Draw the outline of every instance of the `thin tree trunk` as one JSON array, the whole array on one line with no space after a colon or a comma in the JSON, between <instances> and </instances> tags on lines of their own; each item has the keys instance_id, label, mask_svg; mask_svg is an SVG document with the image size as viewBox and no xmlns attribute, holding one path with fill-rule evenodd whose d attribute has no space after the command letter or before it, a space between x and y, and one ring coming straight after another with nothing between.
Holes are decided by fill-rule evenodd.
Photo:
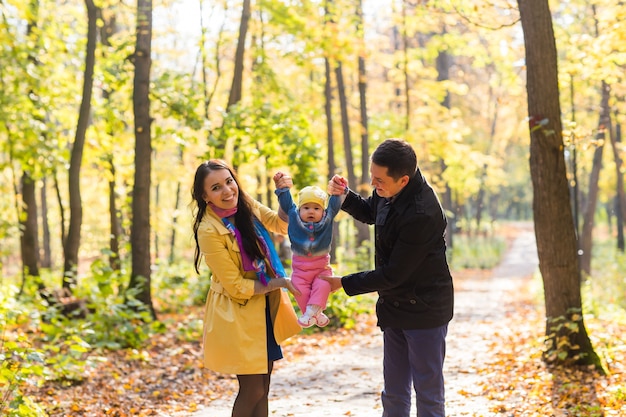
<instances>
[{"instance_id":1,"label":"thin tree trunk","mask_svg":"<svg viewBox=\"0 0 626 417\"><path fill-rule=\"evenodd\" d=\"M341 62L338 62L335 68L335 75L337 82L337 87L340 106L341 122L343 138L344 152L348 181L352 186L357 185L357 181L355 173L350 130L350 125L345 87L343 76L343 67ZM357 232L357 245L359 246L369 238L369 230L367 225L361 222L354 221Z\"/></svg>"},{"instance_id":2,"label":"thin tree trunk","mask_svg":"<svg viewBox=\"0 0 626 417\"><path fill-rule=\"evenodd\" d=\"M38 234L36 192L36 186L34 181L27 172L24 172L21 179L22 206L20 211L19 222L21 232L20 235L20 241L22 261L23 268L22 281L19 294L22 294L28 277L34 277L40 285L39 274L39 255Z\"/></svg>"},{"instance_id":3,"label":"thin tree trunk","mask_svg":"<svg viewBox=\"0 0 626 417\"><path fill-rule=\"evenodd\" d=\"M329 179L336 174L336 166L334 148L334 137L332 111L332 79L331 81L332 71L329 56L329 51L326 51L324 59L325 67L325 76L324 95L325 101L324 106L326 119L327 137L327 150L328 172ZM336 263L336 249L340 239L339 222L333 222L333 237L330 250L330 259L331 263ZM333 18L329 10L333 0L326 0L324 8L325 12L324 19L324 26L333 22Z\"/></svg>"},{"instance_id":4,"label":"thin tree trunk","mask_svg":"<svg viewBox=\"0 0 626 417\"><path fill-rule=\"evenodd\" d=\"M109 201L110 234L109 245L109 264L112 270L117 271L121 270L120 240L122 232L121 227L120 214L117 205L116 180L116 170L113 151L111 150L106 156L106 160L110 174L110 178L108 183ZM100 40L105 52L111 46L110 41L111 36L117 32L116 16L111 8L107 9L102 9L98 8L98 14L103 23L100 32ZM105 89L101 93L107 105L110 104L111 98L113 91ZM113 129L113 120L107 119L107 134L111 137L115 137L115 132Z\"/></svg>"},{"instance_id":5,"label":"thin tree trunk","mask_svg":"<svg viewBox=\"0 0 626 417\"><path fill-rule=\"evenodd\" d=\"M156 260L160 260L159 245L159 228L160 230L159 223L160 223L157 219L154 223L155 228L153 240L154 242L154 255ZM154 189L155 193L155 197L154 206L158 209L160 206L160 182L157 182ZM153 151L152 154L156 163L157 157L157 151ZM157 218L160 216L156 216Z\"/></svg>"},{"instance_id":6,"label":"thin tree trunk","mask_svg":"<svg viewBox=\"0 0 626 417\"><path fill-rule=\"evenodd\" d=\"M369 139L368 124L367 101L367 78L365 58L366 53L363 26L363 21L362 0L359 0L357 8L357 27L359 48L358 65L358 85L359 95L361 151L361 178L360 183L357 187L358 192L364 197L368 195L370 190L368 178L369 178ZM364 224L360 228L357 224L359 246L370 240L370 231L368 226Z\"/></svg>"},{"instance_id":7,"label":"thin tree trunk","mask_svg":"<svg viewBox=\"0 0 626 417\"><path fill-rule=\"evenodd\" d=\"M55 193L59 207L60 217L60 225L61 239L63 248L67 239L67 235L65 213L65 206L64 206L59 183L56 171L53 171L53 178Z\"/></svg>"},{"instance_id":8,"label":"thin tree trunk","mask_svg":"<svg viewBox=\"0 0 626 417\"><path fill-rule=\"evenodd\" d=\"M482 215L484 207L484 201L486 192L485 188L486 184L488 169L488 163L483 164L480 180L479 190L477 195L476 208L476 229L479 233L482 219ZM497 97L494 98L493 90L490 87L490 98L492 98L494 102L493 116L491 124L489 141L491 150L490 154L492 154L495 147L495 136L498 118L498 114L499 106Z\"/></svg>"},{"instance_id":9,"label":"thin tree trunk","mask_svg":"<svg viewBox=\"0 0 626 417\"><path fill-rule=\"evenodd\" d=\"M156 319L156 314L152 305L151 292L150 219L150 184L152 149L151 144L150 89L151 51L152 29L152 0L138 0L137 7L136 47L134 57L135 69L133 91L133 106L135 126L135 169L132 206L131 242L132 258L132 267L129 288L137 291L135 298L143 303Z\"/></svg>"},{"instance_id":10,"label":"thin tree trunk","mask_svg":"<svg viewBox=\"0 0 626 417\"><path fill-rule=\"evenodd\" d=\"M112 155L109 155L109 169L111 174L111 178L109 181L109 205L110 227L110 249L109 264L113 271L117 271L121 270L120 242L122 233L120 214L117 206L116 179L116 170Z\"/></svg>"},{"instance_id":11,"label":"thin tree trunk","mask_svg":"<svg viewBox=\"0 0 626 417\"><path fill-rule=\"evenodd\" d=\"M592 167L589 182L589 191L583 219L583 226L581 235L579 240L581 252L580 259L581 279L584 280L591 274L591 262L593 239L593 230L599 190L598 184L601 170L604 145L606 138L606 132L609 128L611 122L610 117L609 99L610 95L610 86L602 80L601 108L596 139L597 146L594 152ZM609 137L611 136L609 130Z\"/></svg>"},{"instance_id":12,"label":"thin tree trunk","mask_svg":"<svg viewBox=\"0 0 626 417\"><path fill-rule=\"evenodd\" d=\"M626 211L626 194L624 190L624 178L622 170L623 162L619 150L619 145L621 142L621 125L616 117L615 135L610 135L616 170L617 188L616 192L615 205L616 226L617 232L617 247L619 251L624 252L625 247L624 236L624 211Z\"/></svg>"},{"instance_id":13,"label":"thin tree trunk","mask_svg":"<svg viewBox=\"0 0 626 417\"><path fill-rule=\"evenodd\" d=\"M227 105L227 111L234 105L240 102L242 97L244 64L246 37L247 32L251 15L251 4L250 0L243 0L242 12L239 30L239 34L235 56L234 69L233 77ZM219 156L231 162L234 169L238 168L234 161L234 157L237 152L237 145L234 138L225 138L221 130L217 149L220 150Z\"/></svg>"},{"instance_id":14,"label":"thin tree trunk","mask_svg":"<svg viewBox=\"0 0 626 417\"><path fill-rule=\"evenodd\" d=\"M407 33L406 0L402 0L402 20L403 24L402 33L403 43L402 41L403 53L403 68L404 82L405 104L405 131L408 132L410 128L411 107L410 84L408 65L409 60L408 57L408 38Z\"/></svg>"},{"instance_id":15,"label":"thin tree trunk","mask_svg":"<svg viewBox=\"0 0 626 417\"><path fill-rule=\"evenodd\" d=\"M80 174L83 152L90 115L93 86L93 81L97 32L97 9L92 0L84 0L87 10L88 24L87 41L82 99L80 107L75 139L72 147L68 177L70 208L70 216L68 232L64 247L64 270L62 287L71 291L77 282L78 253L80 244L82 221L82 204L80 188Z\"/></svg>"},{"instance_id":16,"label":"thin tree trunk","mask_svg":"<svg viewBox=\"0 0 626 417\"><path fill-rule=\"evenodd\" d=\"M26 271L22 276L22 282L19 294L22 294L27 276L33 276L39 282L39 268L40 260L38 236L38 213L36 201L36 184L29 171L25 168L21 179L22 199L22 204L19 217L22 264ZM37 46L41 45L41 37L38 31L35 30L38 24L39 10L39 2L35 0L29 0L29 13L27 29L27 35L30 42ZM38 104L35 98L39 96L39 90L40 86L38 77L34 77L30 86L28 96L33 106L37 107ZM40 62L34 53L29 53L28 59L36 68L40 66ZM45 118L41 115L33 115L34 119L43 124L45 123ZM41 133L45 136L45 132Z\"/></svg>"},{"instance_id":17,"label":"thin tree trunk","mask_svg":"<svg viewBox=\"0 0 626 417\"><path fill-rule=\"evenodd\" d=\"M42 177L42 187L40 192L41 204L42 233L42 240L43 248L41 260L41 268L51 268L52 264L51 241L50 228L48 220L47 181L46 177Z\"/></svg>"},{"instance_id":18,"label":"thin tree trunk","mask_svg":"<svg viewBox=\"0 0 626 417\"><path fill-rule=\"evenodd\" d=\"M336 173L336 167L334 151L334 138L332 112L332 101L331 68L329 58L325 56L325 86L324 91L325 103L324 105L326 118L327 138L327 150L328 172L330 178ZM331 262L336 262L336 250L339 239L339 222L333 222L333 237L330 250L330 254Z\"/></svg>"},{"instance_id":19,"label":"thin tree trunk","mask_svg":"<svg viewBox=\"0 0 626 417\"><path fill-rule=\"evenodd\" d=\"M452 191L447 181L445 181L445 190L442 196L442 204L444 209L449 216L446 228L446 242L449 247L453 247L453 241L455 222L454 209L452 201ZM452 57L444 50L438 52L438 55L436 61L436 66L438 74L437 79L439 82L449 80L449 71L452 64ZM450 109L450 95L447 91L445 96L441 103L441 105L447 109ZM440 162L442 177L447 167L444 159L442 158ZM445 28L443 33L446 33Z\"/></svg>"},{"instance_id":20,"label":"thin tree trunk","mask_svg":"<svg viewBox=\"0 0 626 417\"><path fill-rule=\"evenodd\" d=\"M241 19L239 30L239 34L235 57L235 62L233 80L227 105L227 109L241 100L242 96L243 73L244 67L245 43L249 20L251 16L251 4L250 0L244 0L243 3Z\"/></svg>"},{"instance_id":21,"label":"thin tree trunk","mask_svg":"<svg viewBox=\"0 0 626 417\"><path fill-rule=\"evenodd\" d=\"M173 264L175 257L175 250L177 222L179 214L180 196L181 188L182 186L180 181L177 181L176 190L175 202L174 209L174 215L172 219L172 228L170 244L169 262ZM179 159L181 164L183 164L183 152L184 150L182 146L179 146Z\"/></svg>"},{"instance_id":22,"label":"thin tree trunk","mask_svg":"<svg viewBox=\"0 0 626 417\"><path fill-rule=\"evenodd\" d=\"M218 32L215 44L215 76L212 87L209 89L208 62L208 58L206 50L206 38L209 29L205 26L204 19L204 0L200 0L199 4L201 36L200 52L201 56L203 93L204 101L204 117L207 122L210 121L210 106L217 89L219 81L222 75L221 66L221 48L223 41L223 36L227 19L223 19L222 23ZM228 1L223 1L224 13L228 11ZM209 139L213 134L213 129L209 127L208 131ZM219 147L224 148L223 144L219 143Z\"/></svg>"},{"instance_id":23,"label":"thin tree trunk","mask_svg":"<svg viewBox=\"0 0 626 417\"><path fill-rule=\"evenodd\" d=\"M530 136L530 166L533 189L533 209L540 271L543 279L546 311L546 335L547 349L543 357L547 362L592 364L602 371L601 363L591 344L583 320L578 268L577 245L572 210L570 205L563 146L558 84L557 55L551 15L547 0L518 0L525 45L527 73L527 92Z\"/></svg>"}]
</instances>

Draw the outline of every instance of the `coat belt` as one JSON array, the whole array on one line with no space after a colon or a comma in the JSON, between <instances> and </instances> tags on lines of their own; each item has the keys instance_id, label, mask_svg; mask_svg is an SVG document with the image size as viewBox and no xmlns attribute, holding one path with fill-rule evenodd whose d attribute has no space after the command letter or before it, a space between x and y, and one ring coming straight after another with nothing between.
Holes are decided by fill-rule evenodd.
<instances>
[{"instance_id":1,"label":"coat belt","mask_svg":"<svg viewBox=\"0 0 626 417\"><path fill-rule=\"evenodd\" d=\"M221 294L225 296L235 302L243 306L247 304L248 300L246 299L241 299L232 297L224 288L222 284L213 280L211 280L210 289L211 290L219 294Z\"/></svg>"}]
</instances>

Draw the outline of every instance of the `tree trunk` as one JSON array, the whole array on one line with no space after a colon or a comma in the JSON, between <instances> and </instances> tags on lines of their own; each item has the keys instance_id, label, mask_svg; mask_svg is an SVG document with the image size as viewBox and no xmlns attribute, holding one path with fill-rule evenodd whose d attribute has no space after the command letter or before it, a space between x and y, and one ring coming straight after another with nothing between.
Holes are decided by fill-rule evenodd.
<instances>
[{"instance_id":1,"label":"tree trunk","mask_svg":"<svg viewBox=\"0 0 626 417\"><path fill-rule=\"evenodd\" d=\"M174 211L174 215L172 219L172 230L171 234L170 247L169 260L170 264L174 262L175 256L176 231L177 221L179 214L180 197L181 187L181 182L177 180ZM183 158L183 153L184 151L183 146L179 146L179 157L181 165L184 163Z\"/></svg>"},{"instance_id":2,"label":"tree trunk","mask_svg":"<svg viewBox=\"0 0 626 417\"><path fill-rule=\"evenodd\" d=\"M604 145L606 138L606 132L609 128L611 122L610 117L609 99L610 95L610 86L602 80L601 108L596 139L597 145L594 152L593 161L589 182L589 190L586 207L583 218L583 226L579 241L581 250L580 261L581 279L586 279L591 273L591 260L593 240L593 229L598 197L599 187L598 183L602 166L602 161ZM609 137L612 136L609 130Z\"/></svg>"},{"instance_id":3,"label":"tree trunk","mask_svg":"<svg viewBox=\"0 0 626 417\"><path fill-rule=\"evenodd\" d=\"M106 156L106 160L110 174L110 178L108 183L109 199L110 234L109 245L109 264L112 270L117 271L121 270L120 243L122 233L121 228L120 214L117 205L116 180L116 170L113 151L110 151ZM102 9L98 8L98 14L103 23L100 32L100 40L105 50L111 46L110 41L111 36L117 32L116 17L112 9ZM107 133L110 137L114 137L115 133L113 129L114 120L107 120ZM105 102L109 105L113 91L104 89L102 95Z\"/></svg>"},{"instance_id":4,"label":"tree trunk","mask_svg":"<svg viewBox=\"0 0 626 417\"><path fill-rule=\"evenodd\" d=\"M484 162L481 173L479 190L477 195L476 208L476 227L477 233L480 233L480 229L482 218L486 189L486 183L488 171L488 164ZM490 144L490 155L494 155L495 145L495 136L498 118L498 113L499 107L498 102L498 98L494 96L493 91L490 87L490 102L493 98L494 105L493 114L493 118L491 122L489 142Z\"/></svg>"},{"instance_id":5,"label":"tree trunk","mask_svg":"<svg viewBox=\"0 0 626 417\"><path fill-rule=\"evenodd\" d=\"M233 79L228 101L227 105L227 109L241 100L242 96L243 73L244 67L244 60L246 36L249 24L248 25L251 14L251 4L250 0L244 0L243 3L241 20L240 24L238 41L236 50L235 59Z\"/></svg>"},{"instance_id":6,"label":"tree trunk","mask_svg":"<svg viewBox=\"0 0 626 417\"><path fill-rule=\"evenodd\" d=\"M82 204L80 188L80 174L87 127L89 123L93 85L97 31L97 10L92 0L84 0L87 9L88 23L87 41L82 99L80 107L75 139L72 147L68 177L70 208L70 215L68 232L64 247L64 265L63 288L70 290L76 285L77 281L78 254L80 243L82 220Z\"/></svg>"},{"instance_id":7,"label":"tree trunk","mask_svg":"<svg viewBox=\"0 0 626 417\"><path fill-rule=\"evenodd\" d=\"M242 13L239 30L239 34L235 57L233 78L227 105L227 111L229 111L230 107L240 102L242 97L243 81L244 63L246 36L249 24L249 20L251 16L251 9L250 0L243 0ZM222 158L230 162L235 170L239 168L234 161L234 157L237 152L237 145L234 138L225 138L220 130L217 148L218 151L217 156Z\"/></svg>"},{"instance_id":8,"label":"tree trunk","mask_svg":"<svg viewBox=\"0 0 626 417\"><path fill-rule=\"evenodd\" d=\"M41 268L51 268L52 266L51 242L50 229L48 219L47 184L46 176L42 180L42 186L40 194L41 200L41 208L42 230L42 239L43 247L41 261Z\"/></svg>"},{"instance_id":9,"label":"tree trunk","mask_svg":"<svg viewBox=\"0 0 626 417\"><path fill-rule=\"evenodd\" d=\"M117 271L121 270L121 266L120 243L122 231L119 211L117 207L116 180L116 171L113 159L113 155L109 155L109 167L111 178L109 181L109 205L110 227L110 250L109 263L112 270Z\"/></svg>"},{"instance_id":10,"label":"tree trunk","mask_svg":"<svg viewBox=\"0 0 626 417\"><path fill-rule=\"evenodd\" d=\"M406 0L402 0L402 23L403 21L402 33L403 43L402 41L403 53L403 62L402 66L403 68L404 82L405 104L405 131L408 132L410 128L411 107L410 86L410 82L408 66L408 37L407 35Z\"/></svg>"},{"instance_id":11,"label":"tree trunk","mask_svg":"<svg viewBox=\"0 0 626 417\"><path fill-rule=\"evenodd\" d=\"M160 225L158 219L161 216L156 216L157 220L155 220L155 227L153 241L154 239L154 255L156 260L160 260L159 241L159 233ZM154 207L160 207L160 182L157 182L154 189L155 195ZM156 161L157 152L155 151L153 152L154 160Z\"/></svg>"},{"instance_id":12,"label":"tree trunk","mask_svg":"<svg viewBox=\"0 0 626 417\"><path fill-rule=\"evenodd\" d=\"M454 208L452 202L452 191L447 181L445 183L445 190L442 196L442 205L448 216L448 220L446 228L446 242L449 248L453 247L453 236L455 224ZM444 50L438 52L438 55L436 61L436 68L438 73L437 80L438 82L449 80L449 71L452 64L452 57ZM448 91L441 103L442 106L449 110L450 108L450 95ZM442 177L447 167L444 159L442 158L440 162ZM445 28L443 33L446 33Z\"/></svg>"},{"instance_id":13,"label":"tree trunk","mask_svg":"<svg viewBox=\"0 0 626 417\"><path fill-rule=\"evenodd\" d=\"M327 137L327 150L328 172L329 179L336 174L336 166L334 148L334 137L332 111L332 82L331 77L332 71L329 56L329 52L325 50L324 64L325 62L325 76L324 95L325 101L324 106L326 119ZM333 222L333 237L330 250L330 259L331 263L336 263L336 249L339 242L340 234L338 222ZM329 10L332 0L326 0L324 8L324 26L334 21Z\"/></svg>"},{"instance_id":14,"label":"tree trunk","mask_svg":"<svg viewBox=\"0 0 626 417\"><path fill-rule=\"evenodd\" d=\"M328 172L329 177L332 177L336 172L336 168L334 152L334 138L332 112L332 95L331 68L329 58L325 56L325 84L324 93L325 101L324 106L325 110L327 133L327 150ZM333 222L333 237L330 250L331 263L336 262L336 250L339 237L339 233L338 222Z\"/></svg>"},{"instance_id":15,"label":"tree trunk","mask_svg":"<svg viewBox=\"0 0 626 417\"><path fill-rule=\"evenodd\" d=\"M359 0L357 8L357 28L359 48L358 65L358 83L359 97L361 144L361 177L360 184L357 185L357 189L360 194L366 198L369 194L371 189L369 185L369 139L368 124L367 101L367 79L365 59L365 42L363 28L363 23L362 0ZM370 231L368 225L363 224L362 226L357 226L359 246L370 240Z\"/></svg>"},{"instance_id":16,"label":"tree trunk","mask_svg":"<svg viewBox=\"0 0 626 417\"><path fill-rule=\"evenodd\" d=\"M66 224L65 217L65 208L64 206L59 183L56 171L53 171L54 188L57 200L59 206L60 218L60 224L61 240L63 248L67 239L67 232L65 224Z\"/></svg>"},{"instance_id":17,"label":"tree trunk","mask_svg":"<svg viewBox=\"0 0 626 417\"><path fill-rule=\"evenodd\" d=\"M625 216L624 217L624 212L626 209L626 194L624 190L624 178L622 168L623 162L619 150L619 145L621 142L621 124L618 122L616 117L615 135L610 135L616 170L617 188L615 202L615 211L617 235L617 247L619 251L624 252L625 245L624 240L624 229L623 225Z\"/></svg>"},{"instance_id":18,"label":"tree trunk","mask_svg":"<svg viewBox=\"0 0 626 417\"><path fill-rule=\"evenodd\" d=\"M20 211L19 222L21 232L20 235L20 242L23 272L21 286L19 294L22 294L28 277L36 277L39 284L39 255L37 214L36 193L36 186L34 181L27 172L24 172L21 179L22 199L22 206Z\"/></svg>"},{"instance_id":19,"label":"tree trunk","mask_svg":"<svg viewBox=\"0 0 626 417\"><path fill-rule=\"evenodd\" d=\"M348 112L348 107L343 76L343 67L341 62L338 62L335 68L335 73L337 84L338 95L340 104L341 124L343 137L344 153L348 182L352 186L358 186L354 168L350 130L350 122ZM357 245L359 246L369 238L369 230L367 225L361 222L355 221L357 233Z\"/></svg>"},{"instance_id":20,"label":"tree trunk","mask_svg":"<svg viewBox=\"0 0 626 417\"><path fill-rule=\"evenodd\" d=\"M138 0L137 5L136 49L134 56L135 69L133 91L133 105L135 128L135 169L133 193L131 234L132 266L129 288L136 291L135 298L143 303L149 310L154 318L156 317L151 298L150 218L151 156L152 158L150 103L149 97L150 89L152 20L152 0Z\"/></svg>"},{"instance_id":21,"label":"tree trunk","mask_svg":"<svg viewBox=\"0 0 626 417\"><path fill-rule=\"evenodd\" d=\"M570 205L563 146L558 84L557 55L551 16L547 0L518 0L525 45L527 73L527 91L530 137L530 168L533 187L533 210L540 271L543 279L546 311L546 335L547 349L543 356L546 361L564 364L592 364L601 369L601 363L590 342L583 320L578 268L577 245L572 210Z\"/></svg>"}]
</instances>

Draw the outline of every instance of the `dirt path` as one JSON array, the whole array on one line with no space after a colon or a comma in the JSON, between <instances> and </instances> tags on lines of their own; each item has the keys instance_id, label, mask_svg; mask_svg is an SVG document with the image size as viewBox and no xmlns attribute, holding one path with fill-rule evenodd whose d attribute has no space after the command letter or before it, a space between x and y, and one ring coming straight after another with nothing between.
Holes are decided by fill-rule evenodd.
<instances>
[{"instance_id":1,"label":"dirt path","mask_svg":"<svg viewBox=\"0 0 626 417\"><path fill-rule=\"evenodd\" d=\"M372 322L360 327L348 337L335 339L332 343L324 343L323 337L312 344L305 336L298 336L284 348L285 360L278 362L272 377L272 390L270 394L270 415L278 417L307 417L344 416L379 417L381 413L380 392L383 388L382 373L382 335ZM502 263L488 276L474 275L455 279L455 317L449 327L445 368L446 388L446 407L448 416L492 416L489 400L481 396L481 376L476 373L476 369L483 369L489 354L489 347L507 328L505 317L516 290L526 283L537 266L537 260L534 233L530 224L520 224L516 227L516 236ZM217 398L206 408L194 414L194 417L229 417L234 394L228 398ZM303 345L306 354L289 354ZM233 380L233 391L237 386Z\"/></svg>"}]
</instances>

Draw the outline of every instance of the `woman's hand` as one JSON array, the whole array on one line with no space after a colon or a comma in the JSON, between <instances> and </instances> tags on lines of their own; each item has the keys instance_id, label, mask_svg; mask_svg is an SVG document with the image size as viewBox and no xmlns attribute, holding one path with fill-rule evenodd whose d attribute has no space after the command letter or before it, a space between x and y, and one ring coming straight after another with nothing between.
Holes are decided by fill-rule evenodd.
<instances>
[{"instance_id":1,"label":"woman's hand","mask_svg":"<svg viewBox=\"0 0 626 417\"><path fill-rule=\"evenodd\" d=\"M282 278L286 281L285 282L284 288L287 288L289 292L296 296L300 296L302 294L301 293L294 285L291 279L289 278Z\"/></svg>"},{"instance_id":2,"label":"woman's hand","mask_svg":"<svg viewBox=\"0 0 626 417\"><path fill-rule=\"evenodd\" d=\"M283 288L287 288L291 293L297 296L301 296L301 293L293 284L290 278L285 277L279 278L270 279L268 285L264 285L259 281L254 281L254 294L263 294L279 289Z\"/></svg>"},{"instance_id":3,"label":"woman's hand","mask_svg":"<svg viewBox=\"0 0 626 417\"><path fill-rule=\"evenodd\" d=\"M273 177L274 183L275 181L275 186L277 189L280 188L289 188L289 189L293 187L293 181L291 176L286 173L280 172L279 170Z\"/></svg>"}]
</instances>

